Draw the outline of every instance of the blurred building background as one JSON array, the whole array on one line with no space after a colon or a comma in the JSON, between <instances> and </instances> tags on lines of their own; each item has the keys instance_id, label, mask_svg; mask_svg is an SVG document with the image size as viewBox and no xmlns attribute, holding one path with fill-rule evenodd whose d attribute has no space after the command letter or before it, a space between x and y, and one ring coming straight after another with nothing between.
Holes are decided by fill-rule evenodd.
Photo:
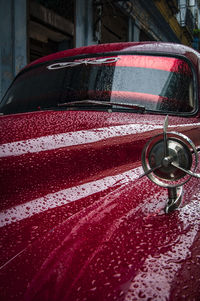
<instances>
[{"instance_id":1,"label":"blurred building background","mask_svg":"<svg viewBox=\"0 0 200 301\"><path fill-rule=\"evenodd\" d=\"M85 46L93 44L129 41L166 41L184 44L199 50L200 46L200 0L88 0L0 0L0 98L2 97L15 75L28 63L42 56L58 51L76 47Z\"/></svg>"}]
</instances>

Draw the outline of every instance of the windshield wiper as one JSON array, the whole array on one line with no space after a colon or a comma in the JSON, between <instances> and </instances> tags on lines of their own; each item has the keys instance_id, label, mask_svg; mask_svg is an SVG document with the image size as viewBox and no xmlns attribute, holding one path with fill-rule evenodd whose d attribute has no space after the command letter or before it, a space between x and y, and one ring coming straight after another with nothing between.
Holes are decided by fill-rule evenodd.
<instances>
[{"instance_id":1,"label":"windshield wiper","mask_svg":"<svg viewBox=\"0 0 200 301\"><path fill-rule=\"evenodd\" d=\"M143 113L145 111L145 107L137 104L125 103L116 102L108 101L90 100L82 100L78 101L75 101L63 103L56 104L59 106L57 107L72 106L73 106L85 104L99 105L102 106L111 106L124 107L134 109Z\"/></svg>"}]
</instances>

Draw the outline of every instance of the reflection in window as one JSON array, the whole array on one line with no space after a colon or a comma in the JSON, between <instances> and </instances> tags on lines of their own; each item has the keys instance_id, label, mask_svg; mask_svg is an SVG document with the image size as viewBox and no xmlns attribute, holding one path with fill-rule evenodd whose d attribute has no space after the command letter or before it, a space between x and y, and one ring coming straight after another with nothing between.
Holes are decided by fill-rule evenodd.
<instances>
[{"instance_id":1,"label":"reflection in window","mask_svg":"<svg viewBox=\"0 0 200 301\"><path fill-rule=\"evenodd\" d=\"M58 103L91 99L106 101L131 103L145 106L146 110L152 110L160 112L171 112L175 113L184 112L190 112L194 111L194 81L192 72L187 62L179 58L144 55L119 55L109 60L104 58L91 58L76 60L69 62L60 63L53 64L57 68L48 68L52 66L49 62L43 65L34 67L18 76L0 104L0 111L6 114L38 110L40 108L45 108L56 107Z\"/></svg>"}]
</instances>

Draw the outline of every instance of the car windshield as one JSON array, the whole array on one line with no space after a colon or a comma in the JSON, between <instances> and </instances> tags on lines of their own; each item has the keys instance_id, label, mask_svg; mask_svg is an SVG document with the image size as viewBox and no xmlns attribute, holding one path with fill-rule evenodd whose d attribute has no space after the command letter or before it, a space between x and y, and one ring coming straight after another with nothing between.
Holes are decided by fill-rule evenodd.
<instances>
[{"instance_id":1,"label":"car windshield","mask_svg":"<svg viewBox=\"0 0 200 301\"><path fill-rule=\"evenodd\" d=\"M176 57L148 55L119 54L110 56L79 58L56 62L49 62L36 66L34 66L23 72L18 76L4 97L0 105L0 112L6 114L33 111L43 109L54 108L63 103L67 104L74 101L74 106L80 108L80 103L82 103L81 110L84 106L84 100L96 100L99 102L104 102L132 104L145 107L145 110L154 111L162 113L171 113L175 114L184 113L190 113L195 110L193 73L188 63L181 58ZM85 102L85 107L95 109L99 107L99 103L95 103ZM122 110L130 111L128 106ZM118 107L112 104L113 108ZM105 108L102 105L100 109ZM119 106L117 110L121 110Z\"/></svg>"}]
</instances>

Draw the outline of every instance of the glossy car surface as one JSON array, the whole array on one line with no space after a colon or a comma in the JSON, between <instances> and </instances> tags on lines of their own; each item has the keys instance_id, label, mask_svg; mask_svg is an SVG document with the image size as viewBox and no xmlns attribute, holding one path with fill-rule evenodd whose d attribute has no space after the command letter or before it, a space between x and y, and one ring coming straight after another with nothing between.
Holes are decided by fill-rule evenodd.
<instances>
[{"instance_id":1,"label":"glossy car surface","mask_svg":"<svg viewBox=\"0 0 200 301\"><path fill-rule=\"evenodd\" d=\"M167 215L164 210L168 196L168 190L151 182L146 176L140 177L143 173L141 159L141 154L146 142L154 136L163 132L163 126L166 115L169 115L168 132L174 131L184 134L192 140L199 152L200 146L200 96L199 92L200 64L200 57L197 52L185 46L167 43L148 42L144 43L126 43L98 45L65 51L37 60L21 71L0 103L0 177L1 181L0 210L0 300L164 300L199 300L200 292L200 180L193 177L183 187L184 192L181 207ZM200 172L199 165L196 171Z\"/></svg>"}]
</instances>

